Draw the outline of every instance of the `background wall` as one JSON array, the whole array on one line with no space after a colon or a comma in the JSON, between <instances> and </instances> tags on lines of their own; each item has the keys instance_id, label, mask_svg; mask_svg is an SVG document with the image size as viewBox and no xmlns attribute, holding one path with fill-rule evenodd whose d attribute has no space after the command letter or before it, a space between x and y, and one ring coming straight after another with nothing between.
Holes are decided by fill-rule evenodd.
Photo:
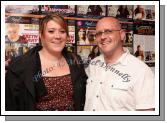
<instances>
[{"instance_id":1,"label":"background wall","mask_svg":"<svg viewBox=\"0 0 167 123\"><path fill-rule=\"evenodd\" d=\"M155 6L151 5L144 5L140 6L132 5L32 5L9 5L5 7L5 21L6 25L5 48L6 46L5 53L5 60L12 59L27 52L30 49L39 43L39 23L40 19L44 17L48 13L57 12L64 16L64 17L67 22L69 30L70 36L70 41L66 45L67 49L71 52L77 53L81 56L83 60L88 60L90 54L92 50L92 48L96 46L95 31L95 26L98 19L104 16L113 16L119 19L122 24L122 28L126 30L126 37L124 41L124 47L128 48L130 52L147 64L151 67L154 72L155 64ZM137 56L136 50L140 44L141 52ZM16 40L18 41L11 41Z\"/></svg>"}]
</instances>

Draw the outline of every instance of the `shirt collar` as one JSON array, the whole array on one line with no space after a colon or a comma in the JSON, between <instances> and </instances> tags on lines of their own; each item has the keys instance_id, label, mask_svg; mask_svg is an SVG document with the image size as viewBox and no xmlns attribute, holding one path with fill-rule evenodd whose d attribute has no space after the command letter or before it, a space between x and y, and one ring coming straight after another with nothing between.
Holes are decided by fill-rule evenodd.
<instances>
[{"instance_id":1,"label":"shirt collar","mask_svg":"<svg viewBox=\"0 0 167 123\"><path fill-rule=\"evenodd\" d=\"M118 60L113 64L112 65L120 64L126 66L127 64L127 57L130 53L128 49L126 48L124 48L124 52ZM104 55L102 54L100 59L104 62L105 62L104 57Z\"/></svg>"},{"instance_id":2,"label":"shirt collar","mask_svg":"<svg viewBox=\"0 0 167 123\"><path fill-rule=\"evenodd\" d=\"M126 48L124 48L124 52L121 57L120 57L116 63L119 63L126 66L127 64L128 57L127 59L127 57L130 53L128 49Z\"/></svg>"}]
</instances>

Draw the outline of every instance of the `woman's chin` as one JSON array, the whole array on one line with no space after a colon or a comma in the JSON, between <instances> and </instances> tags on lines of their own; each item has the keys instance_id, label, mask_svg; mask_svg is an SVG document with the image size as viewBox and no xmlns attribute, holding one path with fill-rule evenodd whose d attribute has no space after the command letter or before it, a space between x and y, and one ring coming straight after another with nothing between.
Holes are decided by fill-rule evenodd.
<instances>
[{"instance_id":1,"label":"woman's chin","mask_svg":"<svg viewBox=\"0 0 167 123\"><path fill-rule=\"evenodd\" d=\"M56 53L64 51L63 50L63 48L57 48L53 49L53 52L57 52Z\"/></svg>"}]
</instances>

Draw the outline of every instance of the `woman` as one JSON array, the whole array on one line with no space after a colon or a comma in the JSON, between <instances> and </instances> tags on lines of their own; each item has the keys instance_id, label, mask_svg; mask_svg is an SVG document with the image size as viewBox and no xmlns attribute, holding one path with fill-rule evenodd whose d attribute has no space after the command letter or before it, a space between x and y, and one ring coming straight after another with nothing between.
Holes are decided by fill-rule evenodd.
<instances>
[{"instance_id":1,"label":"woman","mask_svg":"<svg viewBox=\"0 0 167 123\"><path fill-rule=\"evenodd\" d=\"M82 64L79 65L80 57L67 52L65 49L65 45L69 37L67 26L64 20L60 15L54 14L46 15L41 22L40 28L39 32L42 46L37 46L33 48L23 56L16 58L10 65L8 70L6 74L5 94L6 108L7 111L11 110L20 111L33 111L37 110L41 111L66 110L64 111L73 110L83 110L85 99L85 86L87 77Z\"/></svg>"},{"instance_id":2,"label":"woman","mask_svg":"<svg viewBox=\"0 0 167 123\"><path fill-rule=\"evenodd\" d=\"M144 54L143 49L142 51L140 44L139 46L138 44L137 49L135 53L135 56L141 60L144 61Z\"/></svg>"},{"instance_id":3,"label":"woman","mask_svg":"<svg viewBox=\"0 0 167 123\"><path fill-rule=\"evenodd\" d=\"M86 42L86 31L82 28L80 28L78 32L78 44L82 45L89 44L89 42Z\"/></svg>"},{"instance_id":4,"label":"woman","mask_svg":"<svg viewBox=\"0 0 167 123\"><path fill-rule=\"evenodd\" d=\"M87 40L86 39L86 30L84 28L80 28L78 32L78 41L79 45L83 45L82 46L78 46L77 49L77 53L81 56L82 60L86 61L89 53L90 53L90 46L86 46L84 45L89 45L89 41Z\"/></svg>"},{"instance_id":5,"label":"woman","mask_svg":"<svg viewBox=\"0 0 167 123\"><path fill-rule=\"evenodd\" d=\"M137 5L137 6L133 13L134 13L134 19L136 19L141 20L145 18L145 12L144 8L140 5Z\"/></svg>"},{"instance_id":6,"label":"woman","mask_svg":"<svg viewBox=\"0 0 167 123\"><path fill-rule=\"evenodd\" d=\"M130 14L128 10L127 5L120 5L117 11L117 13L116 17L119 18L128 18Z\"/></svg>"}]
</instances>

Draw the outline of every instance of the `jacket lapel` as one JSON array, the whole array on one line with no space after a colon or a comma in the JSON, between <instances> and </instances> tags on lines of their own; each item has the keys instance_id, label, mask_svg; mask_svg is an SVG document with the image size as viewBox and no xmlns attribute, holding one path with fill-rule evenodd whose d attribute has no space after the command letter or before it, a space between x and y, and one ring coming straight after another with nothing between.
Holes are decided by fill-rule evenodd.
<instances>
[{"instance_id":1,"label":"jacket lapel","mask_svg":"<svg viewBox=\"0 0 167 123\"><path fill-rule=\"evenodd\" d=\"M34 99L38 99L36 98L39 97L43 96L47 94L47 91L44 83L42 79L42 75L41 68L40 60L38 52L39 51L41 47L37 47L31 52L30 53L27 57L28 57L27 60L27 69L25 74L26 76L25 81L24 81L27 88L29 92L30 92Z\"/></svg>"}]
</instances>

